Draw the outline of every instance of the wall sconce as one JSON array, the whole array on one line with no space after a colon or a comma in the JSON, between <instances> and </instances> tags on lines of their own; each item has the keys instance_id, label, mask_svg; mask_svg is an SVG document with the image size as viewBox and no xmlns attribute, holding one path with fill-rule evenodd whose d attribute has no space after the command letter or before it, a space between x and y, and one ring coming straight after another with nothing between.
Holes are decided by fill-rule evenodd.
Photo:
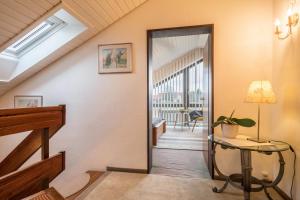
<instances>
[{"instance_id":1,"label":"wall sconce","mask_svg":"<svg viewBox=\"0 0 300 200\"><path fill-rule=\"evenodd\" d=\"M282 31L280 26L281 24L279 19L276 19L275 24L275 34L277 35L278 39L285 39L292 35L292 28L296 26L298 24L299 20L299 15L298 13L294 11L294 6L296 2L296 0L291 0L289 8L287 13L287 17L288 21L286 25L287 26L287 30Z\"/></svg>"}]
</instances>

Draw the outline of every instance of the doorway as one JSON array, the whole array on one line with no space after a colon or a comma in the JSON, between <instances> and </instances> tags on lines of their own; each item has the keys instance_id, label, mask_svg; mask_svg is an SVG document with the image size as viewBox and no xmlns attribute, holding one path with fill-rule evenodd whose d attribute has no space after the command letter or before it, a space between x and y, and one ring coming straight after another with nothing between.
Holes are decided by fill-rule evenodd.
<instances>
[{"instance_id":1,"label":"doorway","mask_svg":"<svg viewBox=\"0 0 300 200\"><path fill-rule=\"evenodd\" d=\"M214 173L211 155L212 145L207 136L213 135L213 130L210 128L213 121L213 25L200 25L195 26L148 30L147 35L148 51L147 55L148 61L147 87L148 101L148 143L147 147L148 163L147 169L148 173L156 173L170 175L180 174L194 177L209 176L213 178Z\"/></svg>"}]
</instances>

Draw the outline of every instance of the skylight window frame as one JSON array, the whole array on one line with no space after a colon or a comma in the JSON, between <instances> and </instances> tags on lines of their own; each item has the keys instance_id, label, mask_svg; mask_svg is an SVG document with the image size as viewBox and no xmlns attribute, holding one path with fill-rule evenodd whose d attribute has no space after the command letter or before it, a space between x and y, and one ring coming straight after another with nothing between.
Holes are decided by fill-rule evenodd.
<instances>
[{"instance_id":1,"label":"skylight window frame","mask_svg":"<svg viewBox=\"0 0 300 200\"><path fill-rule=\"evenodd\" d=\"M17 58L19 58L40 44L56 32L61 29L68 24L56 16L52 16L47 19L41 23L31 31L11 45L2 52L3 54ZM14 48L14 46L21 46L18 48ZM43 23L44 25L46 27L43 27ZM51 25L49 26L47 28L47 25Z\"/></svg>"}]
</instances>

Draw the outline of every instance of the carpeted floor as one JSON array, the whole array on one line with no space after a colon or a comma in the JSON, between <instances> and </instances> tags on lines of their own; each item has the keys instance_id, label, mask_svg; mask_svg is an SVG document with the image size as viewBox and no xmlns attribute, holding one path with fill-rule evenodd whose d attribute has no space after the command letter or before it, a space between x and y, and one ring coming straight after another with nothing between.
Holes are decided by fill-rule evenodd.
<instances>
[{"instance_id":1,"label":"carpeted floor","mask_svg":"<svg viewBox=\"0 0 300 200\"><path fill-rule=\"evenodd\" d=\"M84 199L87 200L243 200L243 196L242 192L229 186L229 187L224 193L220 194L213 193L211 188L216 185L221 186L223 182L217 181L213 181L209 179L193 178L172 177L160 175L153 175L126 173L112 172L105 177ZM263 193L256 193L251 196L253 200L267 200ZM272 194L274 200L281 200L281 198Z\"/></svg>"},{"instance_id":2,"label":"carpeted floor","mask_svg":"<svg viewBox=\"0 0 300 200\"><path fill-rule=\"evenodd\" d=\"M172 176L188 177L195 178L209 178L210 176L204 160L202 151L181 150L167 149L159 149L153 148L153 166L151 172L153 174L160 174Z\"/></svg>"}]
</instances>

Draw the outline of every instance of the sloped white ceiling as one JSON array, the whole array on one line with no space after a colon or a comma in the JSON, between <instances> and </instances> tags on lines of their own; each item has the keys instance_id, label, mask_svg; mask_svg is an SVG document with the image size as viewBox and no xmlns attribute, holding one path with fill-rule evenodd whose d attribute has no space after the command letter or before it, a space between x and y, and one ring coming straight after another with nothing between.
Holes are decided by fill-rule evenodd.
<instances>
[{"instance_id":1,"label":"sloped white ceiling","mask_svg":"<svg viewBox=\"0 0 300 200\"><path fill-rule=\"evenodd\" d=\"M71 41L42 61L33 69L27 71L8 82L4 82L0 80L0 95L2 95L10 89L25 80L45 67L79 46L89 39L109 26L116 21L135 9L137 7L148 0L0 0L0 52L1 52L35 27L40 23L56 12L60 9L64 9L83 23L88 27L87 30ZM4 66L0 66L0 71Z\"/></svg>"},{"instance_id":2,"label":"sloped white ceiling","mask_svg":"<svg viewBox=\"0 0 300 200\"><path fill-rule=\"evenodd\" d=\"M194 49L198 48L202 48L204 47L206 43L208 38L208 34L202 34L200 35L195 35L179 36L169 37L153 38L152 48L153 48L152 66L153 70L155 70L169 63L179 57Z\"/></svg>"}]
</instances>

